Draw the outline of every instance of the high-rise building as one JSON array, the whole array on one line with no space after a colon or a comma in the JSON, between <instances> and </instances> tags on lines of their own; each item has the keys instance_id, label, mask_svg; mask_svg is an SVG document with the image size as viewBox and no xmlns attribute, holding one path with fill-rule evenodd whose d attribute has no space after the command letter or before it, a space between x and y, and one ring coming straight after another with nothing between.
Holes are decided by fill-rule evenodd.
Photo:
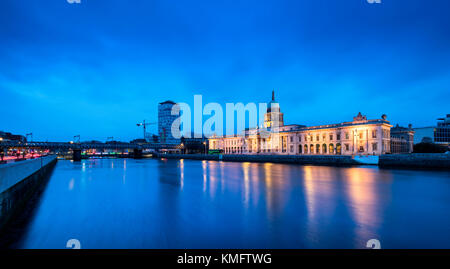
<instances>
[{"instance_id":1,"label":"high-rise building","mask_svg":"<svg viewBox=\"0 0 450 269\"><path fill-rule=\"evenodd\" d=\"M177 104L169 100L164 102L159 103L158 110L158 130L160 141L160 143L165 144L180 144L180 138L175 138L172 132L172 125L174 121L178 118L178 115L172 115L172 107Z\"/></svg>"}]
</instances>

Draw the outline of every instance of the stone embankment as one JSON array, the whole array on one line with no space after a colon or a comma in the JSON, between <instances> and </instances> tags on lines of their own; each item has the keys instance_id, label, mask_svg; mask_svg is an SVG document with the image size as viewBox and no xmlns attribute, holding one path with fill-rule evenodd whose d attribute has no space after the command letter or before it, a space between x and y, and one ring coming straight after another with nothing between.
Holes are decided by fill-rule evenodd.
<instances>
[{"instance_id":1,"label":"stone embankment","mask_svg":"<svg viewBox=\"0 0 450 269\"><path fill-rule=\"evenodd\" d=\"M380 156L379 163L379 167L398 167L405 168L438 169L450 169L450 154L446 153L415 153L411 154L398 154L384 155Z\"/></svg>"},{"instance_id":2,"label":"stone embankment","mask_svg":"<svg viewBox=\"0 0 450 269\"><path fill-rule=\"evenodd\" d=\"M312 156L290 155L217 155L195 154L158 154L154 157L173 159L183 159L206 160L226 161L239 162L266 162L277 163L300 164L323 165L345 166L356 165L360 164L354 160L351 156L340 156L322 155Z\"/></svg>"},{"instance_id":3,"label":"stone embankment","mask_svg":"<svg viewBox=\"0 0 450 269\"><path fill-rule=\"evenodd\" d=\"M24 206L31 196L32 197L48 180L48 175L52 170L56 162L57 162L56 155L52 155L18 162L4 164L0 164L0 231L11 217Z\"/></svg>"}]
</instances>

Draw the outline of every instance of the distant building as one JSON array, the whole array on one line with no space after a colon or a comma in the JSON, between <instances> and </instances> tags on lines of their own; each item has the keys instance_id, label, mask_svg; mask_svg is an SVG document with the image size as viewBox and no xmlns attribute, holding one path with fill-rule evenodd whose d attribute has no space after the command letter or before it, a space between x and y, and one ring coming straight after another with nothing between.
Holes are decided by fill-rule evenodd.
<instances>
[{"instance_id":1,"label":"distant building","mask_svg":"<svg viewBox=\"0 0 450 269\"><path fill-rule=\"evenodd\" d=\"M181 152L185 154L189 154L202 153L202 154L207 153L209 147L208 142L209 142L207 138L203 136L199 137L195 135L191 132L190 138L188 138L182 137L180 147L181 145Z\"/></svg>"},{"instance_id":2,"label":"distant building","mask_svg":"<svg viewBox=\"0 0 450 269\"><path fill-rule=\"evenodd\" d=\"M386 119L385 114L379 119L369 120L360 113L349 122L307 127L303 125L284 125L283 115L272 93L272 98L264 118L264 124L265 128L261 128L246 129L242 135L222 136L218 137L214 136L209 139L209 149L213 151L219 151L225 154L271 154L294 155L378 155L390 153L390 130L392 126Z\"/></svg>"},{"instance_id":3,"label":"distant building","mask_svg":"<svg viewBox=\"0 0 450 269\"><path fill-rule=\"evenodd\" d=\"M450 145L450 114L447 114L445 118L439 118L438 121L434 136L435 143L440 144L446 145Z\"/></svg>"},{"instance_id":4,"label":"distant building","mask_svg":"<svg viewBox=\"0 0 450 269\"><path fill-rule=\"evenodd\" d=\"M177 115L172 115L171 112L173 107L177 103L171 101L160 102L158 108L158 131L160 143L165 144L180 144L180 139L174 138L172 134L171 128L173 123L178 117Z\"/></svg>"},{"instance_id":5,"label":"distant building","mask_svg":"<svg viewBox=\"0 0 450 269\"><path fill-rule=\"evenodd\" d=\"M415 133L414 140L414 144L416 144L424 142L430 143L434 143L434 134L436 127L420 127L418 128L414 128Z\"/></svg>"},{"instance_id":6,"label":"distant building","mask_svg":"<svg viewBox=\"0 0 450 269\"><path fill-rule=\"evenodd\" d=\"M413 152L414 140L414 131L411 124L410 124L407 129L406 127L401 127L397 124L395 127L391 128L390 135L391 143L390 141L391 149L391 153L395 154L406 153L411 153Z\"/></svg>"},{"instance_id":7,"label":"distant building","mask_svg":"<svg viewBox=\"0 0 450 269\"><path fill-rule=\"evenodd\" d=\"M138 138L138 139L131 140L130 143L133 144L146 144L147 142L146 140L142 138Z\"/></svg>"},{"instance_id":8,"label":"distant building","mask_svg":"<svg viewBox=\"0 0 450 269\"><path fill-rule=\"evenodd\" d=\"M415 144L423 142L433 143L450 146L450 114L447 114L445 118L439 118L436 126L423 127L419 128L414 128L415 133L415 137L414 142Z\"/></svg>"},{"instance_id":9,"label":"distant building","mask_svg":"<svg viewBox=\"0 0 450 269\"><path fill-rule=\"evenodd\" d=\"M16 135L9 132L6 132L0 131L0 142L5 141L9 141L26 142L27 140L25 136L21 135Z\"/></svg>"}]
</instances>

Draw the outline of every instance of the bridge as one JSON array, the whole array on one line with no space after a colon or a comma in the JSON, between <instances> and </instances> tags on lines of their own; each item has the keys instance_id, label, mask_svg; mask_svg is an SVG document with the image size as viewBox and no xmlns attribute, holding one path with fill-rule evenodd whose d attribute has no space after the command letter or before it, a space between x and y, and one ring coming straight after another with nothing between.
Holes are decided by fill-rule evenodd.
<instances>
[{"instance_id":1,"label":"bridge","mask_svg":"<svg viewBox=\"0 0 450 269\"><path fill-rule=\"evenodd\" d=\"M93 149L98 150L122 150L122 152L126 150L132 150L134 158L141 158L143 150L148 150L159 151L163 149L180 149L181 145L154 143L145 143L141 144L133 143L124 143L120 142L116 143L96 143L86 142L82 143L64 142L29 142L7 141L2 141L0 144L0 153L9 149L33 149L48 150L54 152L67 152L72 151L74 161L75 160L81 160L81 152L84 150L89 150Z\"/></svg>"}]
</instances>

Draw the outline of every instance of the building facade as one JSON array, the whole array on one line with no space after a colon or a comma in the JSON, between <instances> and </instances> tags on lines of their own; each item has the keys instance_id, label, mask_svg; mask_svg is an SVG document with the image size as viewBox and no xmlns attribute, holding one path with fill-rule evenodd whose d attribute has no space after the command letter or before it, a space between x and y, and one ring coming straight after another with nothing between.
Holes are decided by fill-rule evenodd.
<instances>
[{"instance_id":1,"label":"building facade","mask_svg":"<svg viewBox=\"0 0 450 269\"><path fill-rule=\"evenodd\" d=\"M450 144L450 114L447 114L445 118L439 118L438 121L436 129L435 128L434 139L435 143L449 146Z\"/></svg>"},{"instance_id":2,"label":"building facade","mask_svg":"<svg viewBox=\"0 0 450 269\"><path fill-rule=\"evenodd\" d=\"M16 135L9 132L0 131L0 142L4 141L5 142L15 141L20 142L27 142L27 140L25 136L21 135Z\"/></svg>"},{"instance_id":3,"label":"building facade","mask_svg":"<svg viewBox=\"0 0 450 269\"><path fill-rule=\"evenodd\" d=\"M209 150L219 150L225 154L271 154L294 155L378 155L390 153L391 149L390 144L390 131L392 127L384 114L381 119L369 120L360 113L352 121L325 125L307 127L303 125L284 125L284 119L278 104L275 100L273 92L272 98L264 118L264 128L257 128L245 130L242 135L226 136L218 137L214 136L209 139ZM275 118L278 122L273 122Z\"/></svg>"},{"instance_id":4,"label":"building facade","mask_svg":"<svg viewBox=\"0 0 450 269\"><path fill-rule=\"evenodd\" d=\"M412 153L413 152L414 140L414 131L411 124L407 128L403 127L401 127L397 124L395 127L391 128L391 153L396 154L408 153Z\"/></svg>"},{"instance_id":5,"label":"building facade","mask_svg":"<svg viewBox=\"0 0 450 269\"><path fill-rule=\"evenodd\" d=\"M160 143L165 144L180 144L180 139L173 136L171 128L173 123L178 117L177 115L172 115L171 113L173 106L177 104L170 100L163 102L159 103L158 110L158 131Z\"/></svg>"},{"instance_id":6,"label":"building facade","mask_svg":"<svg viewBox=\"0 0 450 269\"><path fill-rule=\"evenodd\" d=\"M415 144L423 142L432 143L443 145L450 146L450 114L447 114L445 118L439 118L436 126L424 127L414 128L415 133L414 142Z\"/></svg>"}]
</instances>

